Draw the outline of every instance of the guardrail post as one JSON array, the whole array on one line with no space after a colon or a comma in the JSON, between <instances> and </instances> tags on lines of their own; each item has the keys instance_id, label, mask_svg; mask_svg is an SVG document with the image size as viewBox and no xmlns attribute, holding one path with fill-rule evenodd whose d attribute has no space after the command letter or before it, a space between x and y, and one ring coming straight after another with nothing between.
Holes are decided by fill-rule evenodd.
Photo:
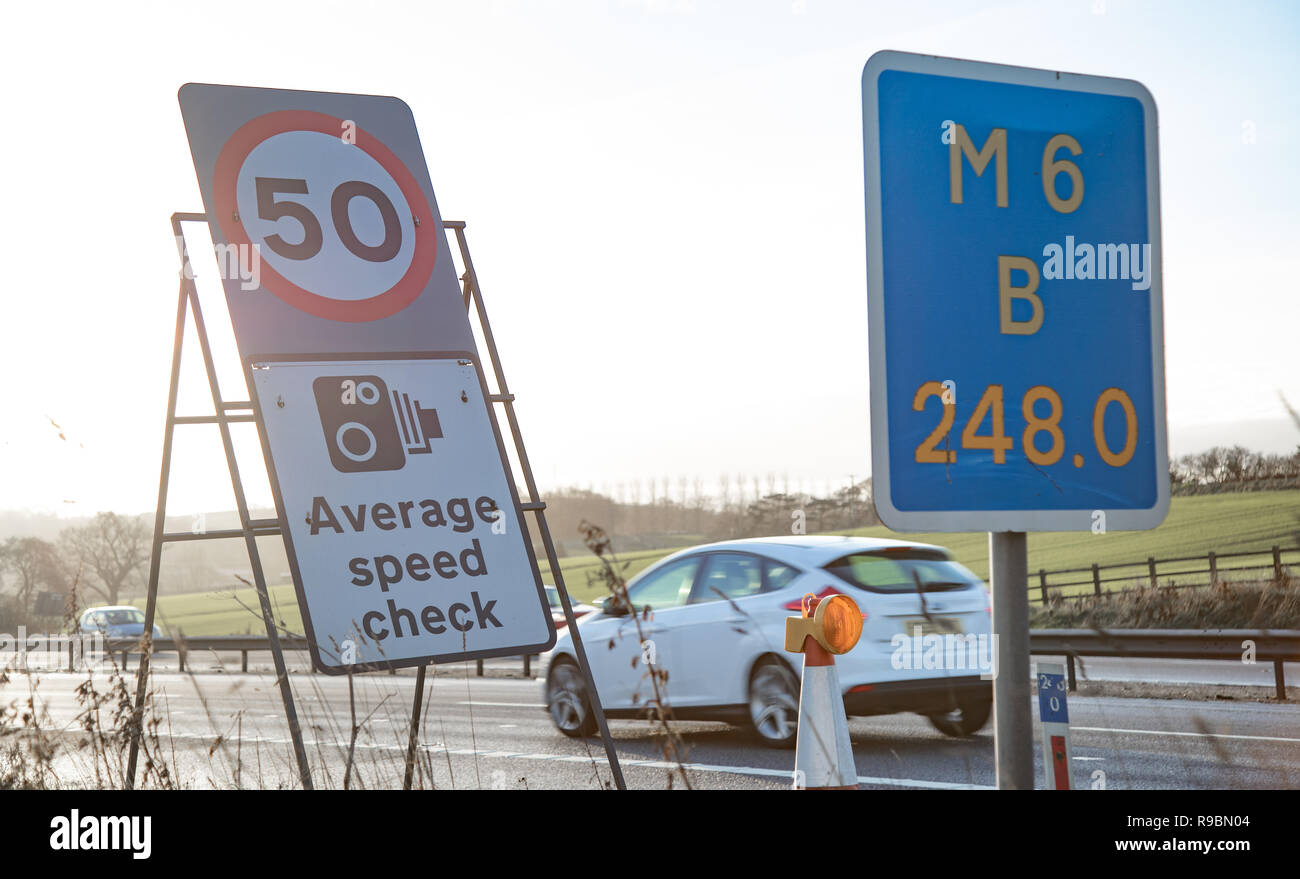
<instances>
[{"instance_id":1,"label":"guardrail post","mask_svg":"<svg viewBox=\"0 0 1300 879\"><path fill-rule=\"evenodd\" d=\"M1039 573L1040 583L1040 599L1042 604L1045 605L1048 603L1047 583L1047 573L1045 569L1040 569Z\"/></svg>"},{"instance_id":2,"label":"guardrail post","mask_svg":"<svg viewBox=\"0 0 1300 879\"><path fill-rule=\"evenodd\" d=\"M185 666L186 650L183 645L178 645L178 661L179 671L184 674L185 671Z\"/></svg>"},{"instance_id":3,"label":"guardrail post","mask_svg":"<svg viewBox=\"0 0 1300 879\"><path fill-rule=\"evenodd\" d=\"M68 672L76 672L75 663L75 642L80 639L80 635L77 635L69 639L68 644Z\"/></svg>"},{"instance_id":4,"label":"guardrail post","mask_svg":"<svg viewBox=\"0 0 1300 879\"><path fill-rule=\"evenodd\" d=\"M1209 563L1210 581L1210 585L1213 586L1217 584L1217 559L1215 551L1210 551L1208 555Z\"/></svg>"},{"instance_id":5,"label":"guardrail post","mask_svg":"<svg viewBox=\"0 0 1300 879\"><path fill-rule=\"evenodd\" d=\"M1275 659L1274 664L1276 696L1279 701L1285 701L1286 697L1284 663L1282 659Z\"/></svg>"},{"instance_id":6,"label":"guardrail post","mask_svg":"<svg viewBox=\"0 0 1300 879\"><path fill-rule=\"evenodd\" d=\"M1099 572L1099 567L1097 563L1093 563L1091 567L1095 596L1100 597L1102 593Z\"/></svg>"},{"instance_id":7,"label":"guardrail post","mask_svg":"<svg viewBox=\"0 0 1300 879\"><path fill-rule=\"evenodd\" d=\"M523 671L525 677L531 677L531 655L525 654L523 658Z\"/></svg>"},{"instance_id":8,"label":"guardrail post","mask_svg":"<svg viewBox=\"0 0 1300 879\"><path fill-rule=\"evenodd\" d=\"M1068 691L1073 692L1077 690L1077 685L1074 656L1071 654L1066 656L1067 680Z\"/></svg>"},{"instance_id":9,"label":"guardrail post","mask_svg":"<svg viewBox=\"0 0 1300 879\"><path fill-rule=\"evenodd\" d=\"M125 649L122 651L122 655L121 666L122 670L127 670L129 661L129 650Z\"/></svg>"},{"instance_id":10,"label":"guardrail post","mask_svg":"<svg viewBox=\"0 0 1300 879\"><path fill-rule=\"evenodd\" d=\"M241 673L247 673L248 667L248 650L241 650Z\"/></svg>"},{"instance_id":11,"label":"guardrail post","mask_svg":"<svg viewBox=\"0 0 1300 879\"><path fill-rule=\"evenodd\" d=\"M1280 547L1275 544L1272 548L1272 553L1274 569L1274 577L1276 582L1280 584L1282 579L1282 571Z\"/></svg>"},{"instance_id":12,"label":"guardrail post","mask_svg":"<svg viewBox=\"0 0 1300 879\"><path fill-rule=\"evenodd\" d=\"M481 677L484 675L484 665L482 659L478 659L476 662L476 676Z\"/></svg>"},{"instance_id":13,"label":"guardrail post","mask_svg":"<svg viewBox=\"0 0 1300 879\"><path fill-rule=\"evenodd\" d=\"M1148 563L1150 586L1155 589L1157 586L1156 559L1152 556L1148 556Z\"/></svg>"}]
</instances>

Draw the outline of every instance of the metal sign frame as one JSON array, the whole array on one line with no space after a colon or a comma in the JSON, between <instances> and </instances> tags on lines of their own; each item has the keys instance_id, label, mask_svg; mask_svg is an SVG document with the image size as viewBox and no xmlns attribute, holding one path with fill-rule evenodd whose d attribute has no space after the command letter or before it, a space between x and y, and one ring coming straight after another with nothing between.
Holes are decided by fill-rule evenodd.
<instances>
[{"instance_id":1,"label":"metal sign frame","mask_svg":"<svg viewBox=\"0 0 1300 879\"><path fill-rule=\"evenodd\" d=\"M1139 101L1143 110L1147 221L1147 239L1151 247L1151 283L1149 291L1153 440L1157 500L1151 508L1103 508L1107 530L1142 530L1156 527L1167 515L1170 497L1164 367L1159 168L1156 106L1149 90L1135 81L884 50L870 56L862 75L867 245L868 317L872 465L876 506L884 523L899 531L976 532L1090 530L1093 509L900 510L893 504L886 355L879 99L878 78L888 70L1056 90L1126 97Z\"/></svg>"},{"instance_id":2,"label":"metal sign frame","mask_svg":"<svg viewBox=\"0 0 1300 879\"><path fill-rule=\"evenodd\" d=\"M162 548L169 541L244 538L303 789L313 789L312 777L256 540L260 536L286 535L279 519L251 519L229 427L233 423L258 422L259 438L265 439L251 400L228 402L223 399L181 223L209 223L206 214L177 212L170 219L181 267L168 396L146 600L143 641L149 643L156 614ZM528 496L521 503L511 467L505 470L524 527L522 513L532 511L563 610L616 788L624 790L626 785L577 624L556 551L514 409L515 396L509 392L468 245L463 221L443 220L443 228L454 231L464 268L462 297L465 308L477 316L497 388L493 393L480 366L486 399L499 448L505 456L497 406L503 407ZM200 532L166 532L165 523L174 430L181 424L215 424L219 427L240 520L240 528ZM213 404L213 415L177 416L176 411L185 329L192 312ZM137 669L131 739L124 789L134 788L150 664L150 650L144 650ZM427 664L417 668L403 788L410 789L418 741L418 723L422 710Z\"/></svg>"},{"instance_id":3,"label":"metal sign frame","mask_svg":"<svg viewBox=\"0 0 1300 879\"><path fill-rule=\"evenodd\" d=\"M303 789L313 789L312 778L264 574L255 538L281 533L279 520L253 520L250 515L231 436L230 423L254 422L250 401L228 402L223 399L181 223L186 222L208 222L205 213L173 213L171 224L181 266L178 301L159 484L151 552L143 640L150 643L155 616L162 549L165 542L242 537L245 541L299 772ZM218 424L240 522L240 528L193 533L164 531L171 463L172 441L177 424ZM192 313L213 404L212 415L177 416L176 409L184 339L188 313ZM124 788L131 789L134 785L147 687L151 650L143 650L137 670L132 729Z\"/></svg>"}]
</instances>

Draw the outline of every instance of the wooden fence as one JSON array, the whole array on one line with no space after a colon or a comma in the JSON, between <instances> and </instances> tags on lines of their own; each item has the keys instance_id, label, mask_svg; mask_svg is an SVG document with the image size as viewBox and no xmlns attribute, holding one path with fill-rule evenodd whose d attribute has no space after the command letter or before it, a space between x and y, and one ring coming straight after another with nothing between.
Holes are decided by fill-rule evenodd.
<instances>
[{"instance_id":1,"label":"wooden fence","mask_svg":"<svg viewBox=\"0 0 1300 879\"><path fill-rule=\"evenodd\" d=\"M1051 571L1039 569L1036 584L1031 575L1030 594L1044 605L1052 595L1073 597L1088 594L1088 586L1096 597L1133 588L1189 588L1210 586L1225 580L1273 580L1280 583L1284 575L1289 576L1289 566L1300 563L1300 548L1283 548L1275 545L1271 549L1247 552L1219 553L1163 559L1151 557L1141 561Z\"/></svg>"}]
</instances>

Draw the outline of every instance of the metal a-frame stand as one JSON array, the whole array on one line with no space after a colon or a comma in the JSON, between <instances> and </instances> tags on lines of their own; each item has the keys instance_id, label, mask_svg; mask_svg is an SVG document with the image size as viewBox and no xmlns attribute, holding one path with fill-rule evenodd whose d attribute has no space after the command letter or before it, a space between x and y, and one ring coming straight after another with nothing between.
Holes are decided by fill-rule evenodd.
<instances>
[{"instance_id":1,"label":"metal a-frame stand","mask_svg":"<svg viewBox=\"0 0 1300 879\"><path fill-rule=\"evenodd\" d=\"M255 422L251 401L225 402L221 396L215 366L181 226L183 222L207 222L205 213L175 213L170 218L182 265L158 500L156 509L146 605L145 638L150 638L155 616L162 544L173 541L243 537L247 549L303 787L312 789L311 773L255 538L282 534L279 519L251 519L231 438L230 423ZM546 504L540 499L513 406L515 397L509 392L467 242L464 221L444 221L444 227L455 232L464 270L462 278L465 308L477 315L497 387L489 396L493 418L501 429L496 404L503 406L528 495L520 508L534 514L577 657L616 787L622 791L626 786L575 617L545 514ZM241 528L198 533L164 531L174 427L179 424L215 424L219 426L240 520ZM214 413L202 416L176 416L176 408L185 325L192 311L212 397ZM125 788L132 788L134 783L147 687L150 650L145 650L138 666L131 742ZM411 786L427 665L417 669L403 788Z\"/></svg>"},{"instance_id":2,"label":"metal a-frame stand","mask_svg":"<svg viewBox=\"0 0 1300 879\"><path fill-rule=\"evenodd\" d=\"M182 222L207 222L205 213L173 213L171 223L180 258L181 272L158 498L156 508L145 614L144 639L152 639L162 550L164 543L189 540L244 538L303 787L312 790L312 778L260 558L256 537L281 534L279 519L251 519L231 436L230 423L255 422L251 401L224 402L220 391L215 365L183 233ZM179 424L218 424L239 516L240 528L189 533L164 531L174 429ZM213 415L177 416L176 409L184 337L188 311L192 313L213 403ZM145 649L138 665L129 757L124 784L127 789L134 787L151 650Z\"/></svg>"}]
</instances>

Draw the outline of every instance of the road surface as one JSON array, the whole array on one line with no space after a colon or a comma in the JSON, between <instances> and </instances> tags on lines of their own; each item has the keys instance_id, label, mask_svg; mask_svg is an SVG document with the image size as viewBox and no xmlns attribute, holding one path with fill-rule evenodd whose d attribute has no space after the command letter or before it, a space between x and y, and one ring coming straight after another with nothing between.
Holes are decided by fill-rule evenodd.
<instances>
[{"instance_id":1,"label":"road surface","mask_svg":"<svg viewBox=\"0 0 1300 879\"><path fill-rule=\"evenodd\" d=\"M1071 697L1075 786L1115 789L1187 789L1300 788L1300 705L1234 701L1207 702L1075 696ZM472 663L440 667L429 678L415 786L442 789L600 788L612 784L600 739L570 740L556 732L543 708L540 683L522 678L475 677ZM185 787L294 787L297 783L288 731L274 678L264 674L161 673L155 679L163 756ZM867 788L981 789L994 785L992 724L970 739L946 738L915 714L849 720L860 785ZM360 676L353 682L359 733L349 783L365 787L401 786L414 676ZM759 747L742 731L723 724L680 723L688 781L695 788L789 788L794 752ZM352 724L347 678L293 673L292 681L317 787L342 787ZM44 673L34 676L13 675L0 689L0 701L23 703L35 681L36 703L44 708L43 726L70 745L79 739L77 688L88 680L85 674ZM663 739L646 721L613 721L610 725L630 788L683 787L683 780L662 752ZM91 772L88 756L68 751L60 764L64 785ZM92 680L99 691L110 683L102 674Z\"/></svg>"}]
</instances>

